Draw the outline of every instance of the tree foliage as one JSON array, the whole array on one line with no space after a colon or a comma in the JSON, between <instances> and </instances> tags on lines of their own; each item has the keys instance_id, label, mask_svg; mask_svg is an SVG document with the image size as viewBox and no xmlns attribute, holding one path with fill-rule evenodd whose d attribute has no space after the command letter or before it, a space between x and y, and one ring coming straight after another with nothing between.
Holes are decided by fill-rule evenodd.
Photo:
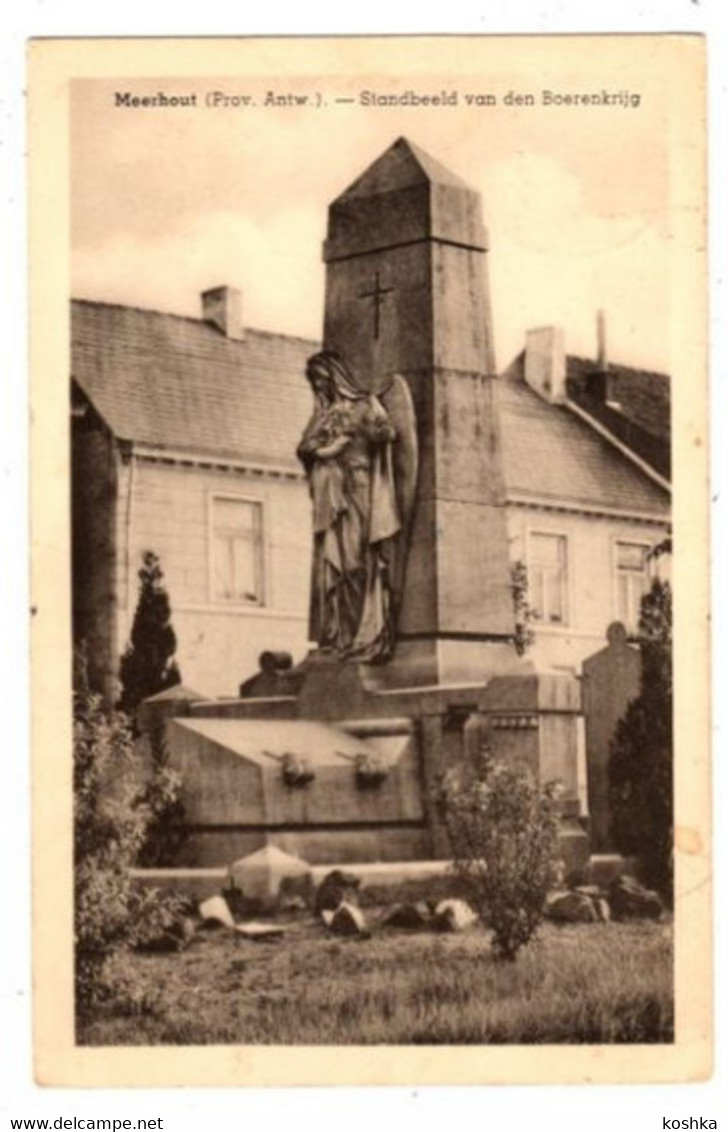
<instances>
[{"instance_id":1,"label":"tree foliage","mask_svg":"<svg viewBox=\"0 0 728 1132\"><path fill-rule=\"evenodd\" d=\"M134 617L129 644L121 659L120 672L122 691L118 707L132 717L143 700L181 682L180 672L174 658L176 647L176 637L171 624L171 614L169 598L163 583L163 574L158 556L151 551L146 551L143 556L143 563L138 575L140 584L138 602Z\"/></svg>"},{"instance_id":2,"label":"tree foliage","mask_svg":"<svg viewBox=\"0 0 728 1132\"><path fill-rule=\"evenodd\" d=\"M129 871L137 862L153 814L139 793L138 761L129 722L121 712L105 712L101 698L90 691L83 656L76 664L73 737L74 851L74 921L76 1006L81 1015L104 1000L120 996L123 979L118 961L126 948L151 940L170 928L179 915L179 901L152 890L134 887ZM123 990L127 1001L132 988Z\"/></svg>"},{"instance_id":3,"label":"tree foliage","mask_svg":"<svg viewBox=\"0 0 728 1132\"><path fill-rule=\"evenodd\" d=\"M555 802L557 786L541 790L530 774L498 761L486 747L474 764L446 772L440 785L438 801L453 853L455 870L481 919L492 929L494 953L503 959L514 959L519 949L531 939L542 918L546 895L557 869L556 857L558 824Z\"/></svg>"},{"instance_id":4,"label":"tree foliage","mask_svg":"<svg viewBox=\"0 0 728 1132\"><path fill-rule=\"evenodd\" d=\"M641 863L644 880L671 900L673 873L673 801L672 770L673 758L672 593L668 582L657 579L642 600L639 630L639 642L642 664L639 695L630 704L618 724L610 746L609 774L611 826L616 846L623 853L637 856Z\"/></svg>"},{"instance_id":5,"label":"tree foliage","mask_svg":"<svg viewBox=\"0 0 728 1132\"><path fill-rule=\"evenodd\" d=\"M169 754L163 722L150 730L147 737L149 756L148 775L140 795L140 802L148 809L149 817L143 842L138 855L138 864L144 867L166 867L178 864L181 850L189 836L189 828L186 821L185 810L180 794L182 783L182 777L169 766Z\"/></svg>"}]
</instances>

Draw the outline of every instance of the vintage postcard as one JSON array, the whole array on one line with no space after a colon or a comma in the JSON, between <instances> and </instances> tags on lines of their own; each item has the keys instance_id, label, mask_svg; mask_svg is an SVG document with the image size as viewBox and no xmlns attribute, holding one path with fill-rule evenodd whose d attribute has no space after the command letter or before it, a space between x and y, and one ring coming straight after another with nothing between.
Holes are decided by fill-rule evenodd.
<instances>
[{"instance_id":1,"label":"vintage postcard","mask_svg":"<svg viewBox=\"0 0 728 1132\"><path fill-rule=\"evenodd\" d=\"M703 1080L712 1073L711 847L709 773L704 41L698 36L627 36L38 41L30 45L34 686L35 1064L39 1083L108 1086L658 1082Z\"/></svg>"}]
</instances>

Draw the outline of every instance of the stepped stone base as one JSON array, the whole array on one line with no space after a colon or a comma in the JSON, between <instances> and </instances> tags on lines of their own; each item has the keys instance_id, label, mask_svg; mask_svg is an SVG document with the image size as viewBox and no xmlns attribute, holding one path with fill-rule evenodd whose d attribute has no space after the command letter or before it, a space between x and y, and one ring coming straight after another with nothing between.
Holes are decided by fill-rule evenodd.
<instances>
[{"instance_id":1,"label":"stepped stone base","mask_svg":"<svg viewBox=\"0 0 728 1132\"><path fill-rule=\"evenodd\" d=\"M345 870L359 878L361 888L394 886L407 882L425 882L429 879L444 877L451 873L451 862L445 859L431 860L354 861L328 860L310 864L312 880L317 887L332 869L345 865ZM189 895L199 900L221 893L229 884L229 865L219 867L197 868L174 868L134 869L131 873L134 883ZM634 863L632 859L613 854L592 856L585 864L590 883L605 889L616 875L633 875Z\"/></svg>"}]
</instances>

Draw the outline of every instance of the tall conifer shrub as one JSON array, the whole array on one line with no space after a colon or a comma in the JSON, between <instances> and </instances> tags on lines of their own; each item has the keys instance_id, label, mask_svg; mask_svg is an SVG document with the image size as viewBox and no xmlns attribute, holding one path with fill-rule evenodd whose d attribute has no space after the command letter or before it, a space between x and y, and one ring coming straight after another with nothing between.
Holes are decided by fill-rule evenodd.
<instances>
[{"instance_id":1,"label":"tall conifer shrub","mask_svg":"<svg viewBox=\"0 0 728 1132\"><path fill-rule=\"evenodd\" d=\"M150 550L143 554L143 563L138 575L140 583L138 602L132 627L130 642L121 659L120 672L122 690L118 707L132 717L143 700L181 682L180 672L174 658L177 641L171 622L171 612L169 598L163 583L163 575L158 556Z\"/></svg>"},{"instance_id":2,"label":"tall conifer shrub","mask_svg":"<svg viewBox=\"0 0 728 1132\"><path fill-rule=\"evenodd\" d=\"M638 857L642 868L643 879L670 900L672 895L673 869L673 718L672 627L672 594L669 582L656 580L642 600L639 633L642 666L639 695L629 705L618 725L611 743L609 769L611 826L617 848L623 853Z\"/></svg>"}]
</instances>

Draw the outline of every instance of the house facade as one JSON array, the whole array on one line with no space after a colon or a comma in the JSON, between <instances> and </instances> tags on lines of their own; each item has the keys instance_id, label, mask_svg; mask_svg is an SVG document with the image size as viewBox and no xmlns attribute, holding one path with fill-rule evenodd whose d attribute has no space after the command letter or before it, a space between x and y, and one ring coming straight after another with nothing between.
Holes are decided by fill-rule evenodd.
<instances>
[{"instance_id":1,"label":"house facade","mask_svg":"<svg viewBox=\"0 0 728 1132\"><path fill-rule=\"evenodd\" d=\"M243 329L240 294L229 287L204 293L200 319L85 301L72 303L72 448L74 637L87 642L93 677L111 702L117 695L118 661L127 643L138 596L137 574L144 551L155 551L164 572L178 644L177 657L184 683L205 696L235 696L240 683L256 671L262 650L284 650L298 661L306 654L311 535L308 488L294 451L311 409L311 393L304 376L306 359L318 348L315 341ZM526 566L534 657L542 666L580 673L582 661L603 646L607 626L616 619L635 629L641 596L665 561L650 554L669 535L670 488L659 459L669 424L669 384L661 374L640 380L639 371L566 357L561 332L547 328L528 333L526 347L498 381L511 562Z\"/></svg>"},{"instance_id":2,"label":"house facade","mask_svg":"<svg viewBox=\"0 0 728 1132\"><path fill-rule=\"evenodd\" d=\"M241 680L257 668L257 658L264 649L285 649L300 657L307 650L309 531L307 487L294 451L310 408L310 391L304 377L305 360L315 349L316 343L241 329L238 296L227 291L223 305L204 297L202 320L94 303L73 303L73 454L74 638L87 641L92 676L111 702L116 698L118 661L127 644L138 597L137 573L146 549L159 555L178 642L177 660L185 682L203 694L234 695Z\"/></svg>"},{"instance_id":3,"label":"house facade","mask_svg":"<svg viewBox=\"0 0 728 1132\"><path fill-rule=\"evenodd\" d=\"M669 451L669 381L664 375L643 373L624 366L608 366L603 352L593 361L566 356L562 331L548 327L527 332L525 349L502 376L499 383L511 560L526 565L534 657L546 667L563 668L580 674L583 660L604 646L608 624L620 620L631 636L637 632L641 599L655 576L669 572L669 555L656 555L654 549L664 545L670 530L670 483L661 470L664 447ZM623 402L605 402L605 390L616 389L620 380L637 395L623 394ZM629 426L633 441L648 429L655 439L637 451L624 440Z\"/></svg>"}]
</instances>

